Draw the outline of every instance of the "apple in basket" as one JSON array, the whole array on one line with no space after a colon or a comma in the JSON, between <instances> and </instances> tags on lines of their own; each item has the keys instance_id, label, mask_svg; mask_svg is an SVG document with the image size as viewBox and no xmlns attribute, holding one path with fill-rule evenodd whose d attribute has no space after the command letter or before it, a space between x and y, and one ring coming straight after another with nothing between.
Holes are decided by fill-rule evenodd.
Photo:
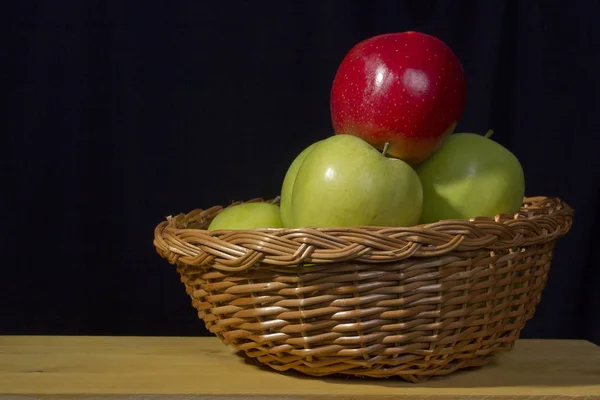
<instances>
[{"instance_id":1,"label":"apple in basket","mask_svg":"<svg viewBox=\"0 0 600 400\"><path fill-rule=\"evenodd\" d=\"M523 169L517 157L502 145L489 138L493 132L489 131L485 136L471 133L453 133L439 150L416 168L423 186L424 197L421 223L430 223L445 219L467 219L480 216L493 216L504 213L516 213L522 205L525 189L525 181Z\"/></svg>"},{"instance_id":2,"label":"apple in basket","mask_svg":"<svg viewBox=\"0 0 600 400\"><path fill-rule=\"evenodd\" d=\"M209 231L224 230L241 230L263 228L280 228L283 226L280 218L280 207L274 204L262 202L253 202L251 203L237 204L224 209L212 220L208 228Z\"/></svg>"},{"instance_id":3,"label":"apple in basket","mask_svg":"<svg viewBox=\"0 0 600 400\"><path fill-rule=\"evenodd\" d=\"M284 226L289 228L306 227L393 226L412 226L419 222L423 197L421 183L414 169L404 161L386 156L362 139L352 135L334 135L317 143L311 148L300 154L288 170L281 193L281 212L284 217Z\"/></svg>"},{"instance_id":4,"label":"apple in basket","mask_svg":"<svg viewBox=\"0 0 600 400\"><path fill-rule=\"evenodd\" d=\"M333 80L330 96L330 109L334 132L338 134L351 134L362 138L380 150L389 141L388 153L413 165L422 161L440 147L445 138L453 132L463 112L466 100L466 84L465 75L460 61L448 46L438 38L418 32L401 32L384 34L369 38L355 45L344 57Z\"/></svg>"}]
</instances>

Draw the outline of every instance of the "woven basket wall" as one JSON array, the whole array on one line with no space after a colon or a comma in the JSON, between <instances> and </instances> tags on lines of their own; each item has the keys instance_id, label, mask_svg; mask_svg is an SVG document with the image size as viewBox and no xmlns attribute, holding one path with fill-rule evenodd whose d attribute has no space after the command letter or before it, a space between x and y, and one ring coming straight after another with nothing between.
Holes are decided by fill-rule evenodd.
<instances>
[{"instance_id":1,"label":"woven basket wall","mask_svg":"<svg viewBox=\"0 0 600 400\"><path fill-rule=\"evenodd\" d=\"M556 240L568 232L572 224L573 210L557 198L526 198L519 214L469 220L455 220L408 228L369 227L313 229L275 229L210 232L204 230L222 206L167 218L155 228L154 244L159 254L176 266L194 306L210 331L225 343L243 351L258 362L279 371L292 370L315 376L342 374L378 377L397 376L411 382L423 381L434 375L444 375L462 368L485 365L495 353L511 349L525 324L533 315L545 285Z\"/></svg>"}]
</instances>

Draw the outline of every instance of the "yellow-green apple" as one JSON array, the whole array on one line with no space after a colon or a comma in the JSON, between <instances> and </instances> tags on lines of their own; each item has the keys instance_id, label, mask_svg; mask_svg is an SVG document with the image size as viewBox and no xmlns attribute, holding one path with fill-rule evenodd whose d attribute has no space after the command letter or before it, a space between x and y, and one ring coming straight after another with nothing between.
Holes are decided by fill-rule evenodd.
<instances>
[{"instance_id":1,"label":"yellow-green apple","mask_svg":"<svg viewBox=\"0 0 600 400\"><path fill-rule=\"evenodd\" d=\"M430 223L448 219L468 219L481 216L493 216L503 213L513 213L519 210L523 201L525 189L525 179L522 167L516 156L502 145L489 138L491 131L485 136L469 133L454 133L447 139L439 150L416 168L423 186L424 199L421 222Z\"/></svg>"},{"instance_id":2,"label":"yellow-green apple","mask_svg":"<svg viewBox=\"0 0 600 400\"><path fill-rule=\"evenodd\" d=\"M292 190L291 206L293 227L327 227L376 226L412 226L419 222L423 197L421 183L414 169L404 161L384 156L364 140L352 135L335 135L321 141L307 154L298 171Z\"/></svg>"},{"instance_id":3,"label":"yellow-green apple","mask_svg":"<svg viewBox=\"0 0 600 400\"><path fill-rule=\"evenodd\" d=\"M344 57L333 80L330 96L330 108L334 132L338 134L351 134L361 137L378 149L382 149L385 143L389 142L388 154L414 165L424 160L441 146L442 142L453 132L463 112L466 100L466 79L461 63L451 49L438 38L423 33L410 31L384 34L369 38L355 45Z\"/></svg>"},{"instance_id":4,"label":"yellow-green apple","mask_svg":"<svg viewBox=\"0 0 600 400\"><path fill-rule=\"evenodd\" d=\"M280 205L281 219L284 227L289 227L293 226L291 206L292 191L298 170L307 155L320 141L313 143L304 149L294 160L288 169L284 178L280 195Z\"/></svg>"},{"instance_id":5,"label":"yellow-green apple","mask_svg":"<svg viewBox=\"0 0 600 400\"><path fill-rule=\"evenodd\" d=\"M283 227L280 217L280 211L279 206L271 203L261 202L253 202L234 205L227 208L220 212L210 223L208 229L209 231L224 230L243 230L261 228L279 228Z\"/></svg>"}]
</instances>

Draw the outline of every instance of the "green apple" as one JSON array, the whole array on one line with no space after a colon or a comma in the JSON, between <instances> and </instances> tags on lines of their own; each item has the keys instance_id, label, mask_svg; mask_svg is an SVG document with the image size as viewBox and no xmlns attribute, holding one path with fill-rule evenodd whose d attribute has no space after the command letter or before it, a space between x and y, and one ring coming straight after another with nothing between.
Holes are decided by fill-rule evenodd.
<instances>
[{"instance_id":1,"label":"green apple","mask_svg":"<svg viewBox=\"0 0 600 400\"><path fill-rule=\"evenodd\" d=\"M307 154L299 169L293 186L291 204L293 227L346 227L370 225L375 226L412 226L419 222L422 205L422 188L418 176L412 167L402 160L386 157L361 138L351 135L342 134L333 136L323 140Z\"/></svg>"},{"instance_id":2,"label":"green apple","mask_svg":"<svg viewBox=\"0 0 600 400\"><path fill-rule=\"evenodd\" d=\"M279 206L270 203L258 202L235 205L227 208L222 211L213 219L208 228L209 231L222 230L241 230L261 228L279 228L283 227L280 217L280 211Z\"/></svg>"},{"instance_id":3,"label":"green apple","mask_svg":"<svg viewBox=\"0 0 600 400\"><path fill-rule=\"evenodd\" d=\"M318 141L305 148L294 160L288 169L285 175L280 195L280 199L281 219L284 227L289 227L293 226L291 204L292 192L297 173L301 165L309 152L313 150L322 141Z\"/></svg>"},{"instance_id":4,"label":"green apple","mask_svg":"<svg viewBox=\"0 0 600 400\"><path fill-rule=\"evenodd\" d=\"M514 213L521 207L525 190L525 181L523 169L517 157L503 146L489 138L491 131L485 136L469 133L456 133L448 137L443 146L425 161L416 167L423 186L424 199L421 222L428 223L446 219L468 219L480 216L494 216L501 213Z\"/></svg>"}]
</instances>

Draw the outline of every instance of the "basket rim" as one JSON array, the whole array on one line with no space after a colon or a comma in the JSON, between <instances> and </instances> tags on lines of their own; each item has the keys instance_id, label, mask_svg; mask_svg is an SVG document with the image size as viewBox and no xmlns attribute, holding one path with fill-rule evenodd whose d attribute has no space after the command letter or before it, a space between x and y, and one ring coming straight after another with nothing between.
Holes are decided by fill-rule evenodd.
<instances>
[{"instance_id":1,"label":"basket rim","mask_svg":"<svg viewBox=\"0 0 600 400\"><path fill-rule=\"evenodd\" d=\"M514 214L499 214L493 217L479 217L468 219L454 219L406 227L367 226L345 227L265 228L243 230L222 230L208 231L205 227L220 212L235 205L253 202L266 202L277 203L278 198L266 200L262 198L233 202L227 206L214 206L207 209L198 208L189 212L167 217L155 227L153 243L159 255L173 264L182 263L193 266L211 267L221 271L243 271L257 264L285 267L295 267L302 264L325 264L350 261L370 263L393 262L412 257L433 257L445 255L453 251L489 251L509 250L553 241L565 235L571 229L574 209L557 197L536 196L524 198L522 207Z\"/></svg>"}]
</instances>

